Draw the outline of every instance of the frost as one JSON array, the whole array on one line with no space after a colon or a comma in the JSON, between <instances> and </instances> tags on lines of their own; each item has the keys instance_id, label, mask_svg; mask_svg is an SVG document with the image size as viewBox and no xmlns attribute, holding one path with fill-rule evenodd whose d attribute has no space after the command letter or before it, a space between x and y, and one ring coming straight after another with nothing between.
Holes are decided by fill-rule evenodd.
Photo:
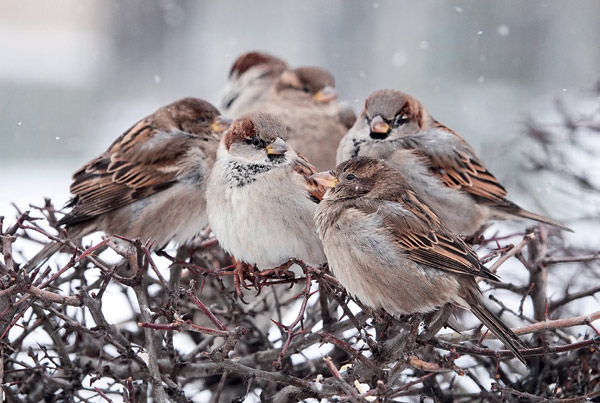
<instances>
[{"instance_id":1,"label":"frost","mask_svg":"<svg viewBox=\"0 0 600 403\"><path fill-rule=\"evenodd\" d=\"M20 120L18 123L18 126L21 126L22 124L22 123Z\"/></svg>"},{"instance_id":2,"label":"frost","mask_svg":"<svg viewBox=\"0 0 600 403\"><path fill-rule=\"evenodd\" d=\"M498 34L505 37L509 35L510 34L510 30L508 26L504 25L500 25L497 30Z\"/></svg>"},{"instance_id":3,"label":"frost","mask_svg":"<svg viewBox=\"0 0 600 403\"><path fill-rule=\"evenodd\" d=\"M482 35L483 33L483 31L479 31L478 30L477 35Z\"/></svg>"},{"instance_id":4,"label":"frost","mask_svg":"<svg viewBox=\"0 0 600 403\"><path fill-rule=\"evenodd\" d=\"M455 9L456 12L458 13L462 13L463 11L463 10L460 6L456 6Z\"/></svg>"},{"instance_id":5,"label":"frost","mask_svg":"<svg viewBox=\"0 0 600 403\"><path fill-rule=\"evenodd\" d=\"M58 137L55 137L55 140L60 140L60 137L56 136Z\"/></svg>"},{"instance_id":6,"label":"frost","mask_svg":"<svg viewBox=\"0 0 600 403\"><path fill-rule=\"evenodd\" d=\"M159 76L158 74L154 76L154 80L156 84L160 84L161 80L160 74Z\"/></svg>"},{"instance_id":7,"label":"frost","mask_svg":"<svg viewBox=\"0 0 600 403\"><path fill-rule=\"evenodd\" d=\"M423 50L427 49L429 46L429 45L428 41L424 40L419 43L419 48Z\"/></svg>"}]
</instances>

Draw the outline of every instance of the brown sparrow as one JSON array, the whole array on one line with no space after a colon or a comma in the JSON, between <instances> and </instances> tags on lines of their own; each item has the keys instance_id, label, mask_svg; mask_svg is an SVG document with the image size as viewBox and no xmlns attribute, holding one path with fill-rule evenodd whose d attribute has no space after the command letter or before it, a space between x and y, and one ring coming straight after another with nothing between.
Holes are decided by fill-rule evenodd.
<instances>
[{"instance_id":1,"label":"brown sparrow","mask_svg":"<svg viewBox=\"0 0 600 403\"><path fill-rule=\"evenodd\" d=\"M211 170L221 133L228 127L229 123L220 117L219 111L207 102L194 98L185 98L161 108L139 121L118 138L103 154L89 162L73 174L73 181L70 188L73 197L67 205L73 209L58 222L70 232L81 236L96 231L132 238L139 237L152 240L156 247L161 247L172 241L182 244L190 240L207 225L205 190L205 181Z\"/></svg>"},{"instance_id":2,"label":"brown sparrow","mask_svg":"<svg viewBox=\"0 0 600 403\"><path fill-rule=\"evenodd\" d=\"M70 237L77 239L96 231L102 231L108 234L152 241L151 249L160 249L173 240L180 245L188 242L207 225L205 188L207 179L213 164L221 134L229 125L229 121L220 117L219 111L208 102L195 98L184 98L161 108L139 121L118 138L105 152L74 173L70 190L73 196L67 205L73 209L58 222L64 225ZM50 243L25 265L28 271L44 263L49 257L60 249L60 243Z\"/></svg>"},{"instance_id":3,"label":"brown sparrow","mask_svg":"<svg viewBox=\"0 0 600 403\"><path fill-rule=\"evenodd\" d=\"M257 110L271 114L279 118L286 125L288 133L288 143L304 155L319 169L326 169L335 165L335 156L334 152L340 140L353 124L356 118L352 109L348 107L341 107L337 100L334 77L326 70L315 67L301 67L296 69L284 71L274 83L269 92L268 98Z\"/></svg>"},{"instance_id":4,"label":"brown sparrow","mask_svg":"<svg viewBox=\"0 0 600 403\"><path fill-rule=\"evenodd\" d=\"M488 170L467 142L459 135L434 119L420 102L408 94L392 90L381 90L373 93L366 99L364 108L356 122L340 143L336 157L338 164L357 155L383 159L404 174L416 193L442 220L453 233L472 234L489 221L522 217L534 220L570 231L567 227L550 219L525 210L506 198L507 191Z\"/></svg>"},{"instance_id":5,"label":"brown sparrow","mask_svg":"<svg viewBox=\"0 0 600 403\"><path fill-rule=\"evenodd\" d=\"M303 156L296 153L285 141L286 129L282 122L268 114L256 112L238 117L222 138L218 148L216 160L207 187L207 208L209 224L221 246L237 259L262 269L270 269L286 263L290 257L299 258L312 265L320 265L326 261L313 221L314 211L326 189L309 178L316 171Z\"/></svg>"},{"instance_id":6,"label":"brown sparrow","mask_svg":"<svg viewBox=\"0 0 600 403\"><path fill-rule=\"evenodd\" d=\"M366 305L374 309L382 309L393 315L429 312L447 303L469 310L480 320L524 363L524 359L519 350L525 347L510 328L480 302L480 291L476 281L477 277L497 281L498 277L483 266L475 252L458 237L451 232L410 186L406 177L380 160L366 157L358 157L343 162L332 171L313 174L313 179L330 188L316 209L315 220L329 265L336 277L349 293Z\"/></svg>"},{"instance_id":7,"label":"brown sparrow","mask_svg":"<svg viewBox=\"0 0 600 403\"><path fill-rule=\"evenodd\" d=\"M229 73L228 81L221 94L221 100L220 105L224 115L235 119L245 113L256 110L268 97L269 89L273 83L288 66L285 61L275 56L262 52L252 51L240 55L235 61Z\"/></svg>"}]
</instances>

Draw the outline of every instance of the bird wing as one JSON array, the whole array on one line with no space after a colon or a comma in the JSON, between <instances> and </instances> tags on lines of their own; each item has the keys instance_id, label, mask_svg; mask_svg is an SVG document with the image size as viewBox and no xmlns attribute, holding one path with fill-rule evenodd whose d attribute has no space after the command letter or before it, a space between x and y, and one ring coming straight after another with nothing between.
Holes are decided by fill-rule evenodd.
<instances>
[{"instance_id":1,"label":"bird wing","mask_svg":"<svg viewBox=\"0 0 600 403\"><path fill-rule=\"evenodd\" d=\"M308 161L302 154L298 153L298 158L294 161L293 167L294 171L301 175L305 181L310 200L312 200L316 203L318 203L322 200L325 193L327 189L312 178L310 177L314 174L318 172L314 166L308 162Z\"/></svg>"},{"instance_id":2,"label":"bird wing","mask_svg":"<svg viewBox=\"0 0 600 403\"><path fill-rule=\"evenodd\" d=\"M415 195L413 191L409 190L398 199L393 201L381 200L372 201L371 212L380 216L386 229L390 232L397 246L405 250L409 258L418 263L442 270L470 276L478 276L493 280L498 280L497 276L492 273L482 264L474 251L462 240L444 228L439 219L432 210Z\"/></svg>"},{"instance_id":3,"label":"bird wing","mask_svg":"<svg viewBox=\"0 0 600 403\"><path fill-rule=\"evenodd\" d=\"M74 173L70 191L74 195L68 205L73 210L61 220L61 224L71 225L119 208L169 188L175 183L179 172L178 162L189 149L190 134L179 131L168 132L157 130L150 120L144 119L133 126L115 141L104 154L91 161Z\"/></svg>"},{"instance_id":4,"label":"bird wing","mask_svg":"<svg viewBox=\"0 0 600 403\"><path fill-rule=\"evenodd\" d=\"M505 197L507 193L505 189L488 170L472 149L458 134L438 123L437 127L423 134L405 137L399 140L405 147L412 149L419 155L423 156L429 165L430 172L441 180L447 186L465 191L480 199L485 203L493 205L504 205L508 202Z\"/></svg>"}]
</instances>

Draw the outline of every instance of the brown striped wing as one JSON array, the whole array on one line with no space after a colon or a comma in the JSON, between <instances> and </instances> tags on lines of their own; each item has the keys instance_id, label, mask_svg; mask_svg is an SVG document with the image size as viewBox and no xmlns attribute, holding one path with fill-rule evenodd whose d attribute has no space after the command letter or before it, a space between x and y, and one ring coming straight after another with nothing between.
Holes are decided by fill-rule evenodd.
<instances>
[{"instance_id":1,"label":"brown striped wing","mask_svg":"<svg viewBox=\"0 0 600 403\"><path fill-rule=\"evenodd\" d=\"M447 147L436 147L434 152L417 142L408 142L416 153L422 155L430 165L430 172L441 180L447 186L465 191L481 199L488 204L497 205L505 205L507 191L489 171L471 148L459 135L448 128L438 123L436 128L441 135L451 136L452 140Z\"/></svg>"},{"instance_id":2,"label":"brown striped wing","mask_svg":"<svg viewBox=\"0 0 600 403\"><path fill-rule=\"evenodd\" d=\"M317 172L316 168L310 164L306 158L302 154L298 153L298 157L294 163L293 167L294 171L301 175L306 182L307 190L310 198L317 203L321 201L327 189L323 186L310 177Z\"/></svg>"},{"instance_id":3,"label":"brown striped wing","mask_svg":"<svg viewBox=\"0 0 600 403\"><path fill-rule=\"evenodd\" d=\"M114 142L105 153L88 163L74 174L70 190L74 197L70 203L72 211L61 220L61 224L71 225L119 208L154 194L169 187L175 182L178 172L178 160L184 156L189 146L190 137L183 132L169 133L156 130L151 121L144 119L137 123Z\"/></svg>"},{"instance_id":4,"label":"brown striped wing","mask_svg":"<svg viewBox=\"0 0 600 403\"><path fill-rule=\"evenodd\" d=\"M404 249L411 260L441 270L472 276L479 276L494 280L499 279L483 266L475 252L458 237L443 228L437 216L412 191L408 191L397 201L399 205L389 204L393 202L378 200L372 200L370 205L365 212L381 215L385 227L392 235L398 247ZM413 214L404 213L400 214L401 209Z\"/></svg>"}]
</instances>

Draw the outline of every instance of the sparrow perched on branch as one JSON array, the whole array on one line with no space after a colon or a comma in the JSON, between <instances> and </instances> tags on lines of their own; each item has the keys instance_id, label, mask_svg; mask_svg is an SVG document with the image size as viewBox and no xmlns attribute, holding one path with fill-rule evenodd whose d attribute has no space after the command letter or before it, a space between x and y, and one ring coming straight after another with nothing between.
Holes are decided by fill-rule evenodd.
<instances>
[{"instance_id":1,"label":"sparrow perched on branch","mask_svg":"<svg viewBox=\"0 0 600 403\"><path fill-rule=\"evenodd\" d=\"M153 249L163 248L171 241L181 244L188 242L207 225L206 204L206 181L213 164L221 133L228 128L230 122L221 118L218 110L207 102L194 98L185 98L161 108L139 121L118 138L105 152L74 173L70 190L73 196L67 206L73 209L59 221L72 238L79 238L96 231L145 240L151 240ZM60 249L60 244L51 244L29 262L28 266L35 265Z\"/></svg>"},{"instance_id":2,"label":"sparrow perched on branch","mask_svg":"<svg viewBox=\"0 0 600 403\"><path fill-rule=\"evenodd\" d=\"M526 348L512 330L482 304L479 298L481 293L476 282L477 277L497 281L498 277L486 268L472 249L448 229L438 217L410 186L406 176L379 160L366 157L358 157L343 162L330 172L322 172L311 177L329 189L316 209L315 220L329 265L336 277L349 293L366 305L374 309L382 309L393 315L429 312L447 303L469 310L480 320L525 364L524 358L518 349Z\"/></svg>"},{"instance_id":3,"label":"sparrow perched on branch","mask_svg":"<svg viewBox=\"0 0 600 403\"><path fill-rule=\"evenodd\" d=\"M244 115L236 120L222 138L218 148L216 160L208 182L207 195L209 224L221 246L237 259L262 269L270 269L286 263L291 256L316 266L326 262L323 250L314 226L314 210L326 190L309 177L316 171L304 157L298 154L285 141L286 129L283 123L271 115L257 112Z\"/></svg>"},{"instance_id":4,"label":"sparrow perched on branch","mask_svg":"<svg viewBox=\"0 0 600 403\"><path fill-rule=\"evenodd\" d=\"M338 103L334 77L326 70L316 67L301 67L284 71L274 83L270 90L268 98L257 110L271 114L279 118L286 125L288 133L288 143L308 158L318 169L326 169L332 167L335 163L335 150L340 140L356 120L354 112L350 107L343 107Z\"/></svg>"},{"instance_id":5,"label":"sparrow perched on branch","mask_svg":"<svg viewBox=\"0 0 600 403\"><path fill-rule=\"evenodd\" d=\"M458 134L434 119L420 102L410 95L395 90L381 90L373 93L366 99L364 108L356 122L340 143L337 152L337 164L356 156L366 156L383 159L404 174L416 193L441 219L452 232L471 235L491 220L525 218L534 220L566 230L572 231L558 222L523 209L506 198L507 191L489 171L466 141Z\"/></svg>"},{"instance_id":6,"label":"sparrow perched on branch","mask_svg":"<svg viewBox=\"0 0 600 403\"><path fill-rule=\"evenodd\" d=\"M252 51L240 55L235 61L229 73L228 81L221 94L220 108L224 115L235 119L245 113L256 110L268 97L269 90L273 83L288 66L285 61L275 56L262 52Z\"/></svg>"}]
</instances>

